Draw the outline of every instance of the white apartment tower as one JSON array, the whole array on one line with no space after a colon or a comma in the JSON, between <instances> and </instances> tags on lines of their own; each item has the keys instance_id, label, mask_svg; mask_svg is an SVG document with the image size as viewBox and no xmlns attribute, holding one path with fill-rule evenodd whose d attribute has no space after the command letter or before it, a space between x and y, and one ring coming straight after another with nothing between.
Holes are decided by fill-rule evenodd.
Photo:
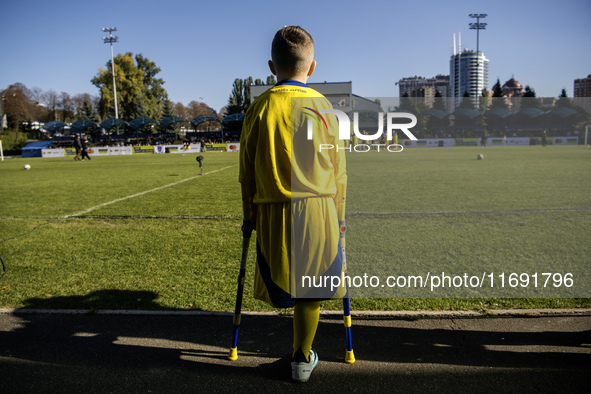
<instances>
[{"instance_id":1,"label":"white apartment tower","mask_svg":"<svg viewBox=\"0 0 591 394\"><path fill-rule=\"evenodd\" d=\"M485 57L483 53L466 49L462 50L461 45L461 36L459 37L458 46L458 51L456 51L455 33L454 36L453 54L450 60L450 96L456 98L452 101L456 107L467 91L476 107L478 103L478 99L482 94L482 90L488 86L488 68L489 60Z\"/></svg>"}]
</instances>

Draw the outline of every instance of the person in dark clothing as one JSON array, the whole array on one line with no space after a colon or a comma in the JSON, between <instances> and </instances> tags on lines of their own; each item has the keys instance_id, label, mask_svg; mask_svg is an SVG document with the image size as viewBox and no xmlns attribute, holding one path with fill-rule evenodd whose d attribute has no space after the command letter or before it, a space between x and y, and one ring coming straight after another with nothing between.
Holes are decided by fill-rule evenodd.
<instances>
[{"instance_id":1,"label":"person in dark clothing","mask_svg":"<svg viewBox=\"0 0 591 394\"><path fill-rule=\"evenodd\" d=\"M76 151L76 155L74 159L75 161L82 160L80 156L81 156L82 150L82 144L81 139L79 135L76 135L74 142L74 146Z\"/></svg>"},{"instance_id":2,"label":"person in dark clothing","mask_svg":"<svg viewBox=\"0 0 591 394\"><path fill-rule=\"evenodd\" d=\"M488 135L487 137L487 132L485 129L481 138L481 145L482 147L486 147L487 145L487 141Z\"/></svg>"},{"instance_id":3,"label":"person in dark clothing","mask_svg":"<svg viewBox=\"0 0 591 394\"><path fill-rule=\"evenodd\" d=\"M87 159L88 157L88 160L91 160L90 156L88 155L87 146L87 140L85 140L81 142L82 148L82 160L84 161L86 156Z\"/></svg>"}]
</instances>

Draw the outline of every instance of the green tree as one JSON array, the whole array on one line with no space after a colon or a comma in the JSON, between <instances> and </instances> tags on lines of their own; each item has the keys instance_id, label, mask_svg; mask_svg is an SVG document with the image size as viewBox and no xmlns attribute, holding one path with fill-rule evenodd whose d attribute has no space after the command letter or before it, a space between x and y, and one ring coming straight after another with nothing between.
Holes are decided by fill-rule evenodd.
<instances>
[{"instance_id":1,"label":"green tree","mask_svg":"<svg viewBox=\"0 0 591 394\"><path fill-rule=\"evenodd\" d=\"M243 112L244 99L243 92L243 80L236 78L233 84L232 92L228 100L227 111L228 109L228 115L236 113L240 113Z\"/></svg>"},{"instance_id":2,"label":"green tree","mask_svg":"<svg viewBox=\"0 0 591 394\"><path fill-rule=\"evenodd\" d=\"M483 88L481 96L479 98L479 111L480 113L484 113L488 110L490 105L490 101L489 92L487 88Z\"/></svg>"},{"instance_id":3,"label":"green tree","mask_svg":"<svg viewBox=\"0 0 591 394\"><path fill-rule=\"evenodd\" d=\"M445 112L446 110L445 103L442 95L440 91L436 90L432 107L435 109L437 109Z\"/></svg>"},{"instance_id":4,"label":"green tree","mask_svg":"<svg viewBox=\"0 0 591 394\"><path fill-rule=\"evenodd\" d=\"M528 85L526 85L523 95L523 97L536 97L536 93L535 90Z\"/></svg>"},{"instance_id":5,"label":"green tree","mask_svg":"<svg viewBox=\"0 0 591 394\"><path fill-rule=\"evenodd\" d=\"M501 108L508 109L508 106L504 98L505 95L503 91L502 86L499 79L497 79L497 81L493 87L492 102L491 108Z\"/></svg>"},{"instance_id":6,"label":"green tree","mask_svg":"<svg viewBox=\"0 0 591 394\"><path fill-rule=\"evenodd\" d=\"M504 97L504 94L501 83L500 84L500 79L497 79L496 83L493 86L493 93L492 97Z\"/></svg>"},{"instance_id":7,"label":"green tree","mask_svg":"<svg viewBox=\"0 0 591 394\"><path fill-rule=\"evenodd\" d=\"M2 141L3 150L5 155L17 155L21 153L21 149L27 144L28 140L26 134L18 131L15 131L10 133L0 133L0 141Z\"/></svg>"},{"instance_id":8,"label":"green tree","mask_svg":"<svg viewBox=\"0 0 591 394\"><path fill-rule=\"evenodd\" d=\"M526 85L523 95L525 99L522 107L526 107L539 108L542 106L536 98L536 94L535 90L528 85Z\"/></svg>"},{"instance_id":9,"label":"green tree","mask_svg":"<svg viewBox=\"0 0 591 394\"><path fill-rule=\"evenodd\" d=\"M135 102L141 90L142 78L139 69L135 65L130 52L124 55L120 54L116 56L114 60L115 66L115 77L116 83L118 116L129 121L135 119ZM91 81L100 91L99 114L104 118L115 117L114 96L112 74L112 66L111 62L107 62L107 69L100 68L96 76Z\"/></svg>"},{"instance_id":10,"label":"green tree","mask_svg":"<svg viewBox=\"0 0 591 394\"><path fill-rule=\"evenodd\" d=\"M458 107L459 108L470 109L474 109L474 105L469 93L470 92L465 91L463 96Z\"/></svg>"},{"instance_id":11,"label":"green tree","mask_svg":"<svg viewBox=\"0 0 591 394\"><path fill-rule=\"evenodd\" d=\"M245 79L236 78L233 84L232 91L229 97L227 107L227 114L241 113L247 110L252 101L251 92L251 85L261 85L263 84L261 79L253 80L252 76ZM273 75L267 77L266 84L276 84L275 79Z\"/></svg>"},{"instance_id":12,"label":"green tree","mask_svg":"<svg viewBox=\"0 0 591 394\"><path fill-rule=\"evenodd\" d=\"M140 94L135 101L133 119L143 117L150 117L147 108L146 103L142 94Z\"/></svg>"},{"instance_id":13,"label":"green tree","mask_svg":"<svg viewBox=\"0 0 591 394\"><path fill-rule=\"evenodd\" d=\"M401 112L405 112L416 113L416 109L411 100L408 93L404 93L402 97L400 99L399 105L396 109Z\"/></svg>"},{"instance_id":14,"label":"green tree","mask_svg":"<svg viewBox=\"0 0 591 394\"><path fill-rule=\"evenodd\" d=\"M162 119L169 117L177 115L175 112L175 106L169 99L165 99L162 103ZM178 134L182 126L181 123L175 123L168 127L164 132L173 132L177 134L177 140L178 138ZM179 117L183 115L178 114Z\"/></svg>"},{"instance_id":15,"label":"green tree","mask_svg":"<svg viewBox=\"0 0 591 394\"><path fill-rule=\"evenodd\" d=\"M161 116L161 100L167 98L167 94L162 85L165 81L154 77L161 71L158 67L140 54L135 57L135 62L132 53L118 54L114 61L119 117L128 120L133 120L140 109L137 103L138 99L142 101L147 115L158 121ZM102 118L114 117L114 102L112 72L112 65L109 60L106 69L100 68L97 74L91 81L100 91L99 112Z\"/></svg>"},{"instance_id":16,"label":"green tree","mask_svg":"<svg viewBox=\"0 0 591 394\"><path fill-rule=\"evenodd\" d=\"M557 106L560 107L571 107L571 103L569 99L567 94L566 89L563 88L560 95L558 97Z\"/></svg>"},{"instance_id":17,"label":"green tree","mask_svg":"<svg viewBox=\"0 0 591 394\"><path fill-rule=\"evenodd\" d=\"M449 117L439 118L436 116L428 116L426 127L435 134L434 129L449 125ZM436 90L433 103L432 108L445 112L446 112L446 107L445 102L443 96L439 90Z\"/></svg>"},{"instance_id":18,"label":"green tree","mask_svg":"<svg viewBox=\"0 0 591 394\"><path fill-rule=\"evenodd\" d=\"M418 118L417 116L417 128L420 130L426 130L428 127L428 118L423 116L419 116ZM419 114L424 111L428 110L430 107L424 100L420 100L415 107L415 114Z\"/></svg>"},{"instance_id":19,"label":"green tree","mask_svg":"<svg viewBox=\"0 0 591 394\"><path fill-rule=\"evenodd\" d=\"M163 86L164 80L160 78L156 78L156 76L161 70L154 62L150 61L141 54L137 54L135 58L138 68L143 72L143 89L142 94L148 116L158 120L160 115L163 101L168 99L168 95Z\"/></svg>"},{"instance_id":20,"label":"green tree","mask_svg":"<svg viewBox=\"0 0 591 394\"><path fill-rule=\"evenodd\" d=\"M480 116L472 117L472 111L460 111L463 110L475 110L475 106L472 96L471 98L469 92L465 91L461 99L460 103L455 111L454 116L454 125L462 127L471 127L480 125L482 122L482 117Z\"/></svg>"},{"instance_id":21,"label":"green tree","mask_svg":"<svg viewBox=\"0 0 591 394\"><path fill-rule=\"evenodd\" d=\"M173 104L169 99L165 99L162 103L162 118L166 118L175 115L174 105Z\"/></svg>"},{"instance_id":22,"label":"green tree","mask_svg":"<svg viewBox=\"0 0 591 394\"><path fill-rule=\"evenodd\" d=\"M244 93L243 91L244 100L243 107L245 113L251 103L251 86L253 83L253 79L252 77L248 77L243 83L243 87Z\"/></svg>"},{"instance_id":23,"label":"green tree","mask_svg":"<svg viewBox=\"0 0 591 394\"><path fill-rule=\"evenodd\" d=\"M379 106L379 112L384 112L384 111L381 104L382 104L380 99L375 99L374 102L376 102Z\"/></svg>"},{"instance_id":24,"label":"green tree","mask_svg":"<svg viewBox=\"0 0 591 394\"><path fill-rule=\"evenodd\" d=\"M83 118L91 120L96 120L96 114L94 108L94 107L90 98L90 95L86 94L85 94L83 98L82 106L81 110L81 114Z\"/></svg>"}]
</instances>

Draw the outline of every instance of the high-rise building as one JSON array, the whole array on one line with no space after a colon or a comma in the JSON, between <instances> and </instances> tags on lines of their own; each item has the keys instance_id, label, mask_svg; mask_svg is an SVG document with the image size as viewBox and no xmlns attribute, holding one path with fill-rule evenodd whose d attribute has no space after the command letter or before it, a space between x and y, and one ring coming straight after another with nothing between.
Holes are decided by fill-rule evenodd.
<instances>
[{"instance_id":1,"label":"high-rise building","mask_svg":"<svg viewBox=\"0 0 591 394\"><path fill-rule=\"evenodd\" d=\"M586 111L591 113L591 74L586 78L574 79L574 103L579 106L583 107Z\"/></svg>"},{"instance_id":2,"label":"high-rise building","mask_svg":"<svg viewBox=\"0 0 591 394\"><path fill-rule=\"evenodd\" d=\"M413 95L413 91L420 87L433 88L433 92L438 91L444 97L449 97L449 87L450 79L449 75L437 75L431 78L417 77L402 78L396 83L399 87L399 97L403 97L406 95L410 97L417 97Z\"/></svg>"},{"instance_id":3,"label":"high-rise building","mask_svg":"<svg viewBox=\"0 0 591 394\"><path fill-rule=\"evenodd\" d=\"M574 80L574 97L591 97L591 73L587 78L583 78L577 79Z\"/></svg>"},{"instance_id":4,"label":"high-rise building","mask_svg":"<svg viewBox=\"0 0 591 394\"><path fill-rule=\"evenodd\" d=\"M488 86L488 70L489 60L485 57L483 53L466 49L462 50L460 43L456 54L455 37L454 35L454 50L450 60L450 96L456 98L452 101L456 106L467 91L475 106L478 104L478 99L482 94L482 90Z\"/></svg>"}]
</instances>

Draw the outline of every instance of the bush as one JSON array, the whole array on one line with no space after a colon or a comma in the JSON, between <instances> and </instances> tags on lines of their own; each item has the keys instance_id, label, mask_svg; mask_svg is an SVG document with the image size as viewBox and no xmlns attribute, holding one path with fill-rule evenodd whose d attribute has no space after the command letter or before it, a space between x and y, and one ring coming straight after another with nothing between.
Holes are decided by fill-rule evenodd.
<instances>
[{"instance_id":1,"label":"bush","mask_svg":"<svg viewBox=\"0 0 591 394\"><path fill-rule=\"evenodd\" d=\"M0 139L2 142L2 146L4 155L21 155L21 150L28 142L26 134L20 132L16 132L11 131L0 134Z\"/></svg>"}]
</instances>

